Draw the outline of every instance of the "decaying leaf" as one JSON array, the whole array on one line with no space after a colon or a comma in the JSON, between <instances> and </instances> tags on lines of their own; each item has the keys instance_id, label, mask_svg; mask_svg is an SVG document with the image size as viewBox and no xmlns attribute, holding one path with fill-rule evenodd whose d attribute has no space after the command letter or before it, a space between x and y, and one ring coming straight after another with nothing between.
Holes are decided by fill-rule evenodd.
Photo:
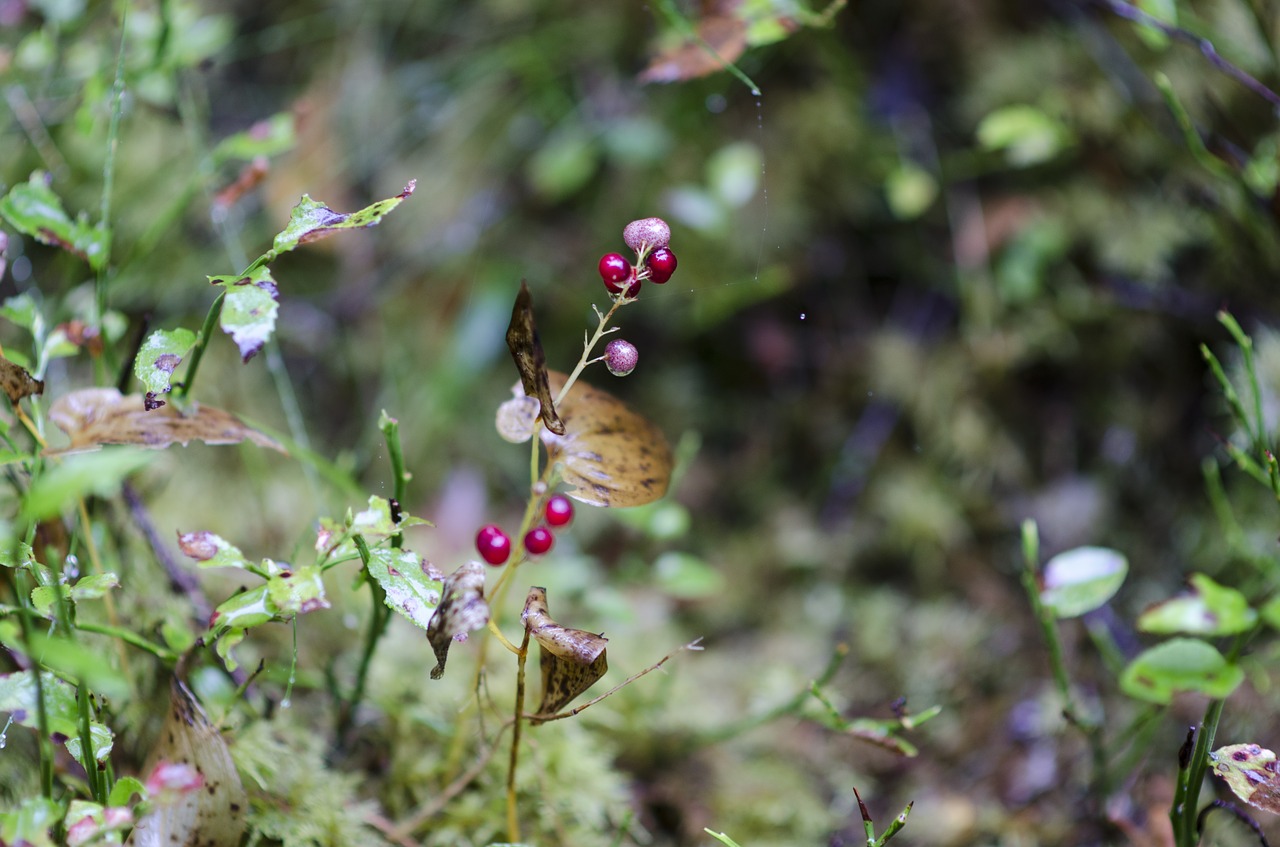
<instances>
[{"instance_id":1,"label":"decaying leaf","mask_svg":"<svg viewBox=\"0 0 1280 847\"><path fill-rule=\"evenodd\" d=\"M225 741L187 687L175 677L171 686L170 708L159 740L147 759L148 789L156 792L153 808L139 820L127 843L139 847L234 847L239 843L245 827L247 797Z\"/></svg>"},{"instance_id":2,"label":"decaying leaf","mask_svg":"<svg viewBox=\"0 0 1280 847\"><path fill-rule=\"evenodd\" d=\"M0 356L0 386L11 402L16 404L26 396L43 394L44 382L33 378L28 371Z\"/></svg>"},{"instance_id":3,"label":"decaying leaf","mask_svg":"<svg viewBox=\"0 0 1280 847\"><path fill-rule=\"evenodd\" d=\"M522 622L541 648L541 668L543 683L543 697L537 713L547 715L555 713L589 688L607 672L606 639L600 635L559 625L550 617L544 588L531 586L522 615Z\"/></svg>"},{"instance_id":4,"label":"decaying leaf","mask_svg":"<svg viewBox=\"0 0 1280 847\"><path fill-rule=\"evenodd\" d=\"M170 405L150 411L143 409L143 397L136 395L123 396L114 388L92 388L75 391L58 398L50 407L49 417L72 439L66 447L46 451L47 456L95 450L106 444L122 444L162 450L174 443L187 444L193 439L212 445L234 444L247 440L259 446L286 452L278 442L244 424L229 413L219 409L194 403L183 412Z\"/></svg>"},{"instance_id":5,"label":"decaying leaf","mask_svg":"<svg viewBox=\"0 0 1280 847\"><path fill-rule=\"evenodd\" d=\"M378 225L384 216L413 194L416 187L416 180L411 180L399 195L376 202L354 213L339 213L305 194L291 212L289 225L274 238L273 252L277 254L293 250L300 244L312 242L332 235L341 230L363 228Z\"/></svg>"},{"instance_id":6,"label":"decaying leaf","mask_svg":"<svg viewBox=\"0 0 1280 847\"><path fill-rule=\"evenodd\" d=\"M656 56L639 76L639 82L668 83L702 77L721 70L738 59L747 47L748 26L744 19L733 13L711 13L698 22L696 32L701 41L691 39Z\"/></svg>"},{"instance_id":7,"label":"decaying leaf","mask_svg":"<svg viewBox=\"0 0 1280 847\"><path fill-rule=\"evenodd\" d=\"M1273 751L1251 743L1225 746L1209 754L1214 774L1225 780L1234 794L1251 805L1270 812L1280 814L1280 765Z\"/></svg>"},{"instance_id":8,"label":"decaying leaf","mask_svg":"<svg viewBox=\"0 0 1280 847\"><path fill-rule=\"evenodd\" d=\"M427 628L427 636L439 663L431 672L431 679L439 679L443 676L449 648L456 641L465 641L468 633L486 626L490 618L489 608L484 598L484 566L474 560L463 565L444 580L442 599L431 618Z\"/></svg>"},{"instance_id":9,"label":"decaying leaf","mask_svg":"<svg viewBox=\"0 0 1280 847\"><path fill-rule=\"evenodd\" d=\"M165 405L165 401L159 400L157 396L170 392L173 373L196 342L196 334L184 328L172 330L161 330L151 333L140 347L134 362L134 373L147 390L144 396L144 409L153 410Z\"/></svg>"},{"instance_id":10,"label":"decaying leaf","mask_svg":"<svg viewBox=\"0 0 1280 847\"><path fill-rule=\"evenodd\" d=\"M566 428L564 436L543 430L540 434L552 463L560 462L563 481L572 486L567 495L590 505L619 507L638 506L657 500L666 493L672 470L673 458L670 446L658 428L607 392L588 386L579 379L561 403L560 412ZM553 371L549 373L549 386L557 394L567 379L566 375ZM515 390L518 397L521 393L518 385Z\"/></svg>"},{"instance_id":11,"label":"decaying leaf","mask_svg":"<svg viewBox=\"0 0 1280 847\"><path fill-rule=\"evenodd\" d=\"M531 296L526 282L522 280L520 289L513 308L511 320L506 335L506 341L520 376L525 395L537 399L540 403L540 416L549 431L557 435L565 435L565 425L557 411L549 385L544 352L537 331L533 312Z\"/></svg>"},{"instance_id":12,"label":"decaying leaf","mask_svg":"<svg viewBox=\"0 0 1280 847\"><path fill-rule=\"evenodd\" d=\"M210 283L222 287L226 294L219 320L222 329L236 344L243 362L247 362L262 349L273 333L276 323L279 295L276 283L267 267L260 266L241 276L210 276Z\"/></svg>"}]
</instances>

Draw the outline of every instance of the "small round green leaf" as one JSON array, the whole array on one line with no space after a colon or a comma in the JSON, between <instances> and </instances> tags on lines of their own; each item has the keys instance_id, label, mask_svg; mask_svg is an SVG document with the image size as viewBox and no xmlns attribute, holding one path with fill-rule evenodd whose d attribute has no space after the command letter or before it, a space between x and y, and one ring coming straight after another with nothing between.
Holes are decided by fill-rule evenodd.
<instances>
[{"instance_id":1,"label":"small round green leaf","mask_svg":"<svg viewBox=\"0 0 1280 847\"><path fill-rule=\"evenodd\" d=\"M1168 704L1176 692L1198 692L1214 698L1223 698L1231 694L1244 679L1244 673L1239 667L1228 662L1216 648L1202 641L1178 637L1142 652L1122 673L1120 683L1123 691L1134 698L1163 705Z\"/></svg>"},{"instance_id":2,"label":"small round green leaf","mask_svg":"<svg viewBox=\"0 0 1280 847\"><path fill-rule=\"evenodd\" d=\"M1241 593L1231 588L1220 585L1204 574L1195 574L1190 577L1191 588L1185 593L1149 608L1138 618L1138 627L1141 631L1163 634L1182 633L1200 635L1228 635L1245 631L1256 623L1258 616Z\"/></svg>"},{"instance_id":3,"label":"small round green leaf","mask_svg":"<svg viewBox=\"0 0 1280 847\"><path fill-rule=\"evenodd\" d=\"M1079 616L1102 606L1118 591L1127 574L1127 560L1122 554L1108 548L1086 546L1072 549L1056 555L1046 563L1041 579L1041 603L1059 619Z\"/></svg>"}]
</instances>

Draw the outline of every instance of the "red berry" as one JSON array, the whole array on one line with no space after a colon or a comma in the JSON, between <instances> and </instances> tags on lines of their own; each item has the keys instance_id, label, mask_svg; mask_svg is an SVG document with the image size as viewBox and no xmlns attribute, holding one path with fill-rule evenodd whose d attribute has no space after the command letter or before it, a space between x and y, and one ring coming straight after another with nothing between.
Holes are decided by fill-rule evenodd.
<instances>
[{"instance_id":1,"label":"red berry","mask_svg":"<svg viewBox=\"0 0 1280 847\"><path fill-rule=\"evenodd\" d=\"M659 247L647 256L646 263L650 272L649 279L657 284L662 284L668 281L676 269L677 261L675 254L668 247Z\"/></svg>"},{"instance_id":2,"label":"red berry","mask_svg":"<svg viewBox=\"0 0 1280 847\"><path fill-rule=\"evenodd\" d=\"M554 527L561 527L566 526L572 521L574 513L573 505L567 496L557 494L550 498L546 504L545 515L547 523Z\"/></svg>"},{"instance_id":3,"label":"red berry","mask_svg":"<svg viewBox=\"0 0 1280 847\"><path fill-rule=\"evenodd\" d=\"M626 289L625 296L628 299L633 299L637 297L642 286L642 280L638 279L634 279Z\"/></svg>"},{"instance_id":4,"label":"red berry","mask_svg":"<svg viewBox=\"0 0 1280 847\"><path fill-rule=\"evenodd\" d=\"M632 266L620 253L608 253L601 257L598 264L598 270L607 289L613 294L620 293L634 274Z\"/></svg>"},{"instance_id":5,"label":"red berry","mask_svg":"<svg viewBox=\"0 0 1280 847\"><path fill-rule=\"evenodd\" d=\"M476 547L482 558L491 565L500 566L507 561L511 550L511 542L507 535L496 525L488 524L480 529L476 537Z\"/></svg>"},{"instance_id":6,"label":"red berry","mask_svg":"<svg viewBox=\"0 0 1280 847\"><path fill-rule=\"evenodd\" d=\"M554 537L550 529L544 526L538 526L528 532L524 539L524 546L527 552L532 555L541 555L549 551L554 543Z\"/></svg>"}]
</instances>

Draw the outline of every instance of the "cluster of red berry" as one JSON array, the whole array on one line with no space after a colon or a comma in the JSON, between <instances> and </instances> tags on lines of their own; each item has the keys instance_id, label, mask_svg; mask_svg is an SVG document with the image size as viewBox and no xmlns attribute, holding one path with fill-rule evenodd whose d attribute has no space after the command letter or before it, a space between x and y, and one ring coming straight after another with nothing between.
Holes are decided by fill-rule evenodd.
<instances>
[{"instance_id":1,"label":"cluster of red berry","mask_svg":"<svg viewBox=\"0 0 1280 847\"><path fill-rule=\"evenodd\" d=\"M607 290L612 296L633 299L638 295L643 281L647 279L657 284L667 283L678 266L676 256L669 248L670 228L661 218L647 218L631 222L624 230L624 241L637 253L637 261L634 265L619 253L607 253L599 260L598 269Z\"/></svg>"},{"instance_id":2,"label":"cluster of red berry","mask_svg":"<svg viewBox=\"0 0 1280 847\"><path fill-rule=\"evenodd\" d=\"M550 550L554 542L554 536L551 528L562 528L572 521L574 511L571 501L563 495L556 494L549 499L544 510L546 525L539 525L528 531L524 538L524 548L529 555L542 555ZM490 565L499 566L507 561L511 552L511 539L495 524L488 524L480 529L476 537L476 547L481 557Z\"/></svg>"}]
</instances>

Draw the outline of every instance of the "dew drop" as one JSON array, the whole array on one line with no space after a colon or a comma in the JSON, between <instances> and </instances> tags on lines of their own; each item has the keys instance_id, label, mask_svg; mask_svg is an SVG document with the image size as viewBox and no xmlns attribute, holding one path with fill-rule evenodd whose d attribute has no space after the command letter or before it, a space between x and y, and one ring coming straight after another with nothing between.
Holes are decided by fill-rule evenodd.
<instances>
[{"instance_id":1,"label":"dew drop","mask_svg":"<svg viewBox=\"0 0 1280 847\"><path fill-rule=\"evenodd\" d=\"M288 710L291 706L291 698L285 697L287 698L282 699L278 707L282 710Z\"/></svg>"},{"instance_id":2,"label":"dew drop","mask_svg":"<svg viewBox=\"0 0 1280 847\"><path fill-rule=\"evenodd\" d=\"M799 320L803 321L807 318L807 314L803 312L801 312L799 316Z\"/></svg>"}]
</instances>

